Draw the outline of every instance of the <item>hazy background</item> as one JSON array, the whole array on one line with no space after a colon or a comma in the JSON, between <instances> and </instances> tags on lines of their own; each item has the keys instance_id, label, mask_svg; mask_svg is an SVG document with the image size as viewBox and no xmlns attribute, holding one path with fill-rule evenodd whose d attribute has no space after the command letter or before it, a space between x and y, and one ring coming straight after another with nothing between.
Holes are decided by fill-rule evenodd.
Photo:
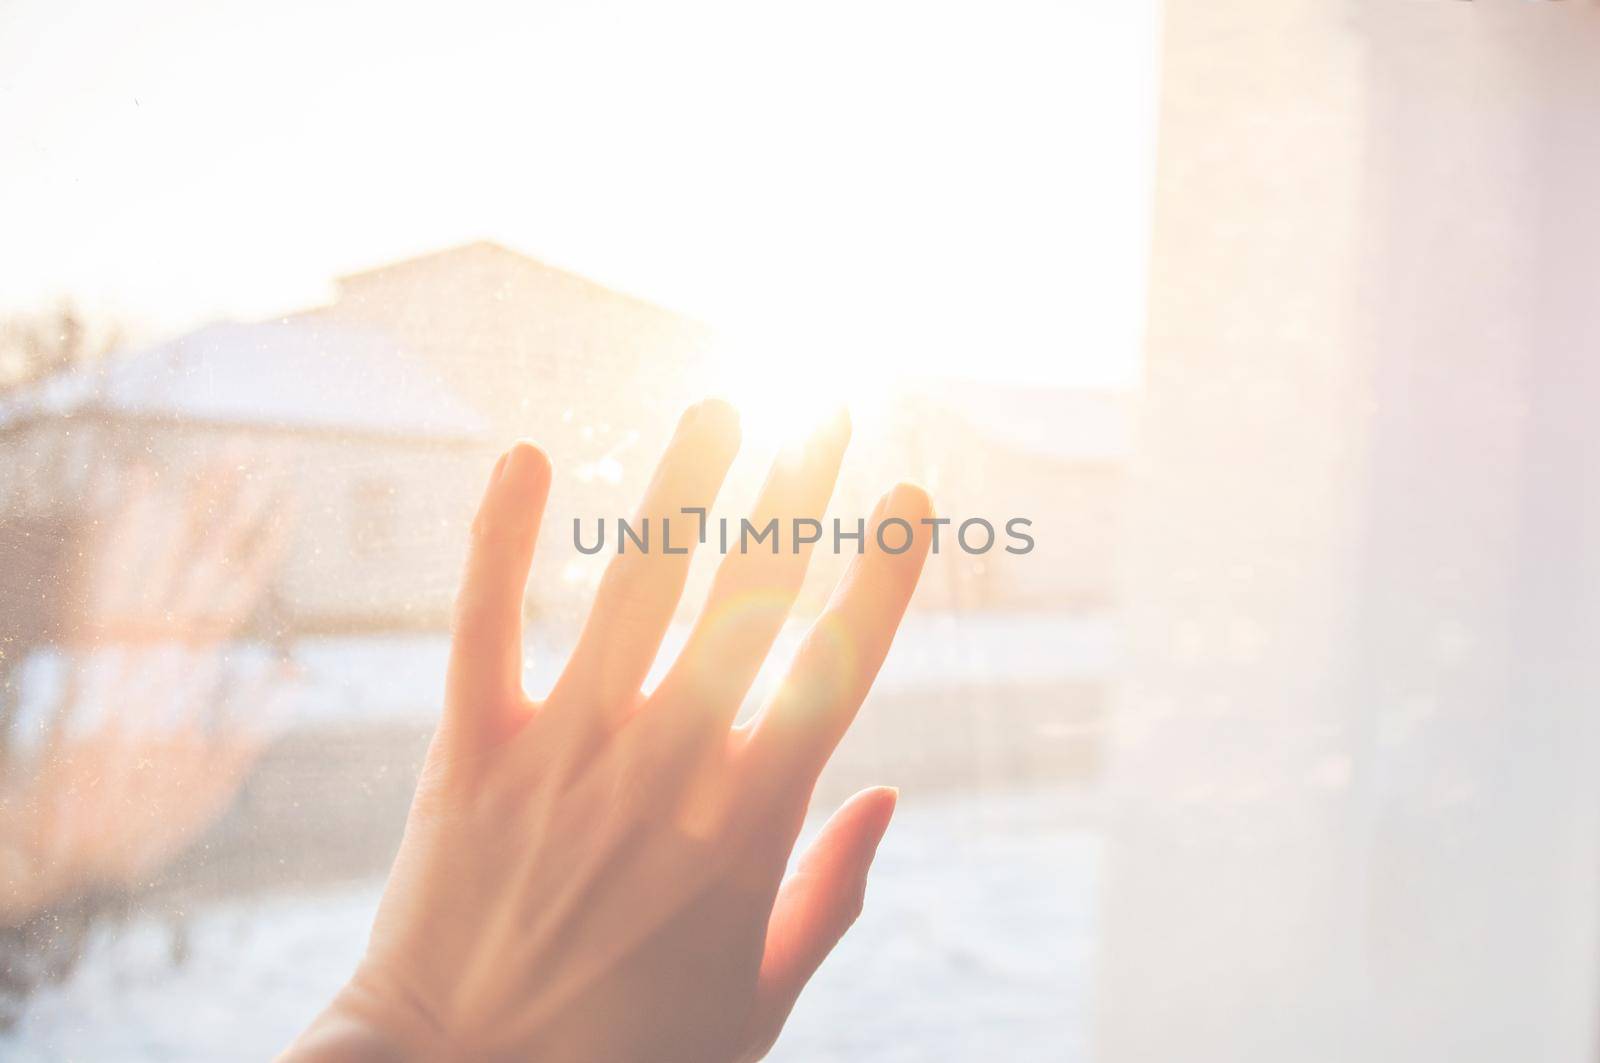
<instances>
[{"instance_id":1,"label":"hazy background","mask_svg":"<svg viewBox=\"0 0 1600 1063\"><path fill-rule=\"evenodd\" d=\"M1155 0L965 5L818 3L800 8L730 2L461 4L427 10L392 4L106 3L14 0L0 8L0 125L6 132L0 187L0 308L66 295L109 308L157 334L223 317L258 317L324 299L331 276L486 236L751 339L751 347L803 352L825 367L868 360L900 373L920 370L1123 387L1136 380L1154 131Z\"/></svg>"}]
</instances>

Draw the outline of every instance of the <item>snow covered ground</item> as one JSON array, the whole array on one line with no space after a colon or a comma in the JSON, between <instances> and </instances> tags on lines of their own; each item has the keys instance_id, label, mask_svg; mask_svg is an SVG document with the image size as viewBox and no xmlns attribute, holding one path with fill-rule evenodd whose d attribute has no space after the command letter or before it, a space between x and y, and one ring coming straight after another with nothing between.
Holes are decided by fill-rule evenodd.
<instances>
[{"instance_id":1,"label":"snow covered ground","mask_svg":"<svg viewBox=\"0 0 1600 1063\"><path fill-rule=\"evenodd\" d=\"M1012 684L1104 681L1114 673L1119 647L1115 616L1108 613L1028 613L968 611L913 613L906 618L874 689L887 692L943 686L972 688L1002 680ZM257 723L268 731L303 725L384 721L431 721L437 717L449 641L444 632L303 638L293 642L292 655L299 678L273 698L271 717ZM43 732L50 708L58 703L67 675L59 654L37 650L22 669L18 734L24 739ZM548 630L532 624L526 636L525 687L536 694L551 688L569 652L576 630ZM787 625L757 679L747 705L758 705L784 672L808 625L797 621ZM84 729L96 725L105 713L120 710L120 702L105 685L79 680L73 726ZM264 647L252 644L229 647L225 662L244 679L259 674L271 657ZM648 683L654 684L675 659L689 633L686 624L670 629ZM90 674L121 675L116 650L90 659ZM139 725L159 728L161 720L143 720Z\"/></svg>"},{"instance_id":2,"label":"snow covered ground","mask_svg":"<svg viewBox=\"0 0 1600 1063\"><path fill-rule=\"evenodd\" d=\"M1117 652L1115 617L1107 613L1026 613L969 611L912 613L904 621L874 689L886 691L943 684L981 685L1002 679L1010 683L1105 680L1113 671ZM296 644L295 656L306 676L298 719L307 722L410 718L431 719L436 713L449 642L442 633L394 636L304 639ZM534 626L526 635L525 687L535 693L550 689L567 657L575 631L544 630ZM784 672L808 625L794 621L785 627L746 704L756 705ZM689 631L685 624L670 630L648 683L655 684L676 657Z\"/></svg>"},{"instance_id":3,"label":"snow covered ground","mask_svg":"<svg viewBox=\"0 0 1600 1063\"><path fill-rule=\"evenodd\" d=\"M865 916L811 985L772 1058L781 1061L968 1061L978 1059L1063 1061L1086 1060L1090 973L1100 861L1100 843L1085 827L1084 796L1070 790L929 797L908 792L875 866ZM380 884L366 881L315 893L232 900L189 915L188 957L174 964L171 929L156 920L137 921L103 937L66 984L40 991L15 1031L0 1037L0 1057L10 1060L232 1061L269 1059L330 995L359 954Z\"/></svg>"}]
</instances>

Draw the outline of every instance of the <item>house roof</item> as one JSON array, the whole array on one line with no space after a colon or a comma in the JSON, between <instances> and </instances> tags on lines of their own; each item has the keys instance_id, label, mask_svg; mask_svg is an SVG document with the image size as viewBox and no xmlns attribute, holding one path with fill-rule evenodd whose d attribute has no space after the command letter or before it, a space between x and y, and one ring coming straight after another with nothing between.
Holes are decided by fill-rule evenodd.
<instances>
[{"instance_id":1,"label":"house roof","mask_svg":"<svg viewBox=\"0 0 1600 1063\"><path fill-rule=\"evenodd\" d=\"M0 398L0 429L28 420L93 411L128 417L167 418L189 422L338 431L409 438L475 440L487 434L487 422L447 388L440 375L406 353L396 341L377 329L311 319L249 323L226 322L210 325L154 347L114 355L93 368L60 374Z\"/></svg>"},{"instance_id":2,"label":"house roof","mask_svg":"<svg viewBox=\"0 0 1600 1063\"><path fill-rule=\"evenodd\" d=\"M573 287L603 294L612 299L630 304L642 311L672 319L693 327L704 327L702 323L636 294L612 287L585 275L540 260L493 240L481 239L430 251L338 276L334 279L342 299L373 281L445 264L456 270L470 263L493 264L506 274L537 278L546 283L553 278Z\"/></svg>"},{"instance_id":3,"label":"house roof","mask_svg":"<svg viewBox=\"0 0 1600 1063\"><path fill-rule=\"evenodd\" d=\"M402 272L420 265L442 260L473 258L497 258L518 266L543 271L568 272L516 251L496 241L482 239L430 250L370 267L339 275L335 279L338 284L343 285L394 272ZM570 275L589 284L596 283L577 274Z\"/></svg>"}]
</instances>

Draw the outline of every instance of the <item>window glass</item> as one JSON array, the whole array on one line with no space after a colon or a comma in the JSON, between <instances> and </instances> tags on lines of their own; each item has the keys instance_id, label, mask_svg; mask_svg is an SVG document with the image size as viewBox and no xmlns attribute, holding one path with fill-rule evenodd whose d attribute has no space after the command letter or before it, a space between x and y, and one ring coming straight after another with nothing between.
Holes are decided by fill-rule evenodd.
<instances>
[{"instance_id":1,"label":"window glass","mask_svg":"<svg viewBox=\"0 0 1600 1063\"><path fill-rule=\"evenodd\" d=\"M0 776L0 1057L206 1061L271 1057L325 1006L360 958L442 705L454 604L475 511L497 457L519 438L538 442L556 470L524 607L524 689L539 698L554 686L619 544L667 546L664 529L628 523L685 406L715 394L739 407L743 448L712 510L647 691L667 674L773 462L842 402L854 435L796 606L740 715L766 704L857 549L849 534L895 481L925 485L946 523L873 691L816 786L804 838L853 792L886 782L902 792L858 922L800 999L773 1060L1593 1059L1600 674L1588 641L1600 622L1596 276L1600 13L1592 3L1030 2L978 4L464 3L436 12L374 4L146 8L20 0L0 10L0 233Z\"/></svg>"}]
</instances>

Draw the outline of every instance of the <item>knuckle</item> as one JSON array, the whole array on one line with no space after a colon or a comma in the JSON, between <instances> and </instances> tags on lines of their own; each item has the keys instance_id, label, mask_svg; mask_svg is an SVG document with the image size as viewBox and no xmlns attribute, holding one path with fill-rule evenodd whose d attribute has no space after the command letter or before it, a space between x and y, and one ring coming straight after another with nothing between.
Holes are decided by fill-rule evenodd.
<instances>
[{"instance_id":1,"label":"knuckle","mask_svg":"<svg viewBox=\"0 0 1600 1063\"><path fill-rule=\"evenodd\" d=\"M846 931L858 921L864 912L865 906L865 883L853 890L846 908L846 917L842 929Z\"/></svg>"}]
</instances>

